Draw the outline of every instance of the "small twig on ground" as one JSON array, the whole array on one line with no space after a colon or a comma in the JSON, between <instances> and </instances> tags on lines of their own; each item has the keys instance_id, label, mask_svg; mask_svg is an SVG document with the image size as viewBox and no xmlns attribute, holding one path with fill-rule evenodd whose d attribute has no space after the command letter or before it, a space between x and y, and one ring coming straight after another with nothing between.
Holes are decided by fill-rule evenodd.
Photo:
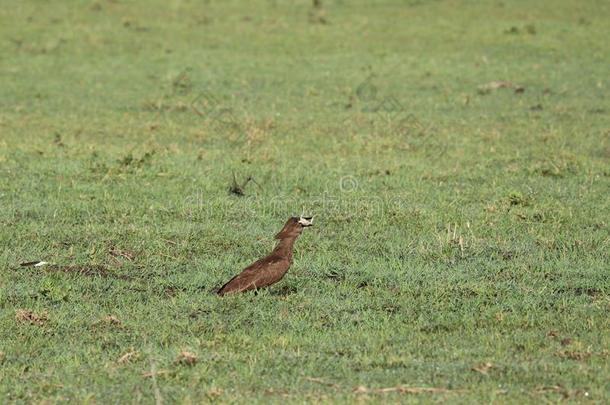
<instances>
[{"instance_id":1,"label":"small twig on ground","mask_svg":"<svg viewBox=\"0 0 610 405\"><path fill-rule=\"evenodd\" d=\"M250 181L254 183L258 186L256 182L251 176L247 177L245 181L240 185L239 183L238 185L237 179L235 173L233 173L233 183L229 189L230 193L234 194L238 196L244 196L245 194L245 188Z\"/></svg>"},{"instance_id":2,"label":"small twig on ground","mask_svg":"<svg viewBox=\"0 0 610 405\"><path fill-rule=\"evenodd\" d=\"M147 372L142 374L142 377L147 378L151 378L158 375L165 375L170 373L170 370L162 369L164 370L159 370L154 373L154 374L151 372Z\"/></svg>"},{"instance_id":3,"label":"small twig on ground","mask_svg":"<svg viewBox=\"0 0 610 405\"><path fill-rule=\"evenodd\" d=\"M324 380L319 378L313 377L305 377L305 380L316 383L324 385L335 388L339 388L341 387L337 384L330 382Z\"/></svg>"},{"instance_id":4,"label":"small twig on ground","mask_svg":"<svg viewBox=\"0 0 610 405\"><path fill-rule=\"evenodd\" d=\"M452 390L443 388L429 387L409 387L401 386L371 389L363 386L360 386L356 388L355 387L354 392L358 394L378 393L382 393L397 392L407 394L413 394L436 393L452 393L465 392L462 390Z\"/></svg>"},{"instance_id":5,"label":"small twig on ground","mask_svg":"<svg viewBox=\"0 0 610 405\"><path fill-rule=\"evenodd\" d=\"M133 359L138 355L138 352L134 350L133 350L131 351L130 351L121 356L117 361L119 363L125 363L129 362Z\"/></svg>"}]
</instances>

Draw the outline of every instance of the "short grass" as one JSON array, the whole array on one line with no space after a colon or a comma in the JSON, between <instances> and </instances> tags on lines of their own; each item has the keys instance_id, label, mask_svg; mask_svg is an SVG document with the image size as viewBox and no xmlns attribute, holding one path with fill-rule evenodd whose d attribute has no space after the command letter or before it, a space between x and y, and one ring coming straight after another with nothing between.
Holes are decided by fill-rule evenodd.
<instances>
[{"instance_id":1,"label":"short grass","mask_svg":"<svg viewBox=\"0 0 610 405\"><path fill-rule=\"evenodd\" d=\"M326 1L315 11L309 1L62 1L4 0L0 16L0 403L70 401L91 403L160 402L273 402L434 401L471 402L608 401L610 397L610 253L610 72L610 5L606 0L424 1ZM281 283L261 293L218 298L213 289L274 246L272 237L288 216L304 211L318 216L297 243L293 268ZM20 267L19 262L43 259L59 267ZM229 191L235 177L239 186L250 176L242 197Z\"/></svg>"}]
</instances>

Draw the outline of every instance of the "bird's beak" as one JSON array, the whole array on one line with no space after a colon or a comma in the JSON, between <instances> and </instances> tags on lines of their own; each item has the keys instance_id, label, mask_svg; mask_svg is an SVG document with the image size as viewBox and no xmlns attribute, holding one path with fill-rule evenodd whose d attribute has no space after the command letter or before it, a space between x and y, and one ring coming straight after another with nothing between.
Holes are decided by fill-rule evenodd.
<instances>
[{"instance_id":1,"label":"bird's beak","mask_svg":"<svg viewBox=\"0 0 610 405\"><path fill-rule=\"evenodd\" d=\"M311 217L305 217L301 216L299 219L298 223L302 225L304 227L312 226L313 224L313 216Z\"/></svg>"}]
</instances>

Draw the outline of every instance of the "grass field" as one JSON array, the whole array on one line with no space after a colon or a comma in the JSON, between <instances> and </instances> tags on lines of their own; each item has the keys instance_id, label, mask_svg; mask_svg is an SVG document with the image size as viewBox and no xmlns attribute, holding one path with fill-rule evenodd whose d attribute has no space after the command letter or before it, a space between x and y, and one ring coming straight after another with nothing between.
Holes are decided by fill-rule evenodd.
<instances>
[{"instance_id":1,"label":"grass field","mask_svg":"<svg viewBox=\"0 0 610 405\"><path fill-rule=\"evenodd\" d=\"M3 0L0 17L0 403L52 403L66 400L85 403L318 402L471 402L610 401L610 81L610 5L607 1L533 0L326 1L316 10L307 0L211 1L65 1ZM297 242L293 267L282 282L260 293L219 298L213 292L235 273L273 248L273 238L288 216L304 211L317 217ZM19 267L31 259L51 262L47 267Z\"/></svg>"}]
</instances>

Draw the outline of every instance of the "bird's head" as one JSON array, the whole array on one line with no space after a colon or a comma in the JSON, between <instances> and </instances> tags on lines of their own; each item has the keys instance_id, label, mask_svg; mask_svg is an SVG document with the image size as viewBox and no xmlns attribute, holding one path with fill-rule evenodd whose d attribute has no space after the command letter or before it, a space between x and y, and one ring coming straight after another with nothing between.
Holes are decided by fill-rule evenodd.
<instances>
[{"instance_id":1,"label":"bird's head","mask_svg":"<svg viewBox=\"0 0 610 405\"><path fill-rule=\"evenodd\" d=\"M301 217L292 217L288 219L281 231L277 234L275 236L276 239L283 239L293 237L298 237L301 233L304 228L308 227L313 225L313 216L311 217L299 216Z\"/></svg>"}]
</instances>

